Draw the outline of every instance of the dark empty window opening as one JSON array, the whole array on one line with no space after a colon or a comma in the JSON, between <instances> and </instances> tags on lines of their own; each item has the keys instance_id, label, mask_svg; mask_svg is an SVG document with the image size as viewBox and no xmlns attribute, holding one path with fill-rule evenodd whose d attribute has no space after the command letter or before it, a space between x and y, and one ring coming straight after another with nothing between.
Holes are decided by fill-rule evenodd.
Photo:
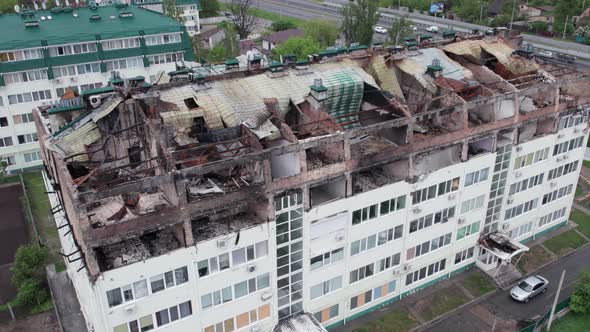
<instances>
[{"instance_id":1,"label":"dark empty window opening","mask_svg":"<svg viewBox=\"0 0 590 332\"><path fill-rule=\"evenodd\" d=\"M190 137L197 137L201 134L204 134L208 132L207 126L205 121L203 117L195 117L193 120L191 131L189 134Z\"/></svg>"},{"instance_id":2,"label":"dark empty window opening","mask_svg":"<svg viewBox=\"0 0 590 332\"><path fill-rule=\"evenodd\" d=\"M136 145L129 148L128 147L128 152L129 160L130 164L136 164L140 162L141 162L141 150L140 146Z\"/></svg>"},{"instance_id":3,"label":"dark empty window opening","mask_svg":"<svg viewBox=\"0 0 590 332\"><path fill-rule=\"evenodd\" d=\"M195 109L200 107L197 103L194 97L190 97L192 98L188 98L184 99L184 102L186 106L190 109Z\"/></svg>"},{"instance_id":4,"label":"dark empty window opening","mask_svg":"<svg viewBox=\"0 0 590 332\"><path fill-rule=\"evenodd\" d=\"M0 127L4 127L8 126L8 121L6 117L0 117Z\"/></svg>"}]
</instances>

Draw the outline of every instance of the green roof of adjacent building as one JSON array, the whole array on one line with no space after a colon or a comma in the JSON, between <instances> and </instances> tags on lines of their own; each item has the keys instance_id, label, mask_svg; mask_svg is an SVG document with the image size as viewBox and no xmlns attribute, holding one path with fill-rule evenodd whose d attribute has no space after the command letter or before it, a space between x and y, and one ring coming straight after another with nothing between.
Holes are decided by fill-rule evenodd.
<instances>
[{"instance_id":1,"label":"green roof of adjacent building","mask_svg":"<svg viewBox=\"0 0 590 332\"><path fill-rule=\"evenodd\" d=\"M0 27L5 33L0 34L0 50L14 50L52 45L75 43L100 39L122 38L141 35L145 35L170 32L183 31L183 25L173 19L156 12L133 6L105 6L96 8L86 7L62 10L28 11L29 15L15 14L6 14L0 15ZM32 25L28 23L25 27L25 22L37 21L39 25Z\"/></svg>"}]
</instances>

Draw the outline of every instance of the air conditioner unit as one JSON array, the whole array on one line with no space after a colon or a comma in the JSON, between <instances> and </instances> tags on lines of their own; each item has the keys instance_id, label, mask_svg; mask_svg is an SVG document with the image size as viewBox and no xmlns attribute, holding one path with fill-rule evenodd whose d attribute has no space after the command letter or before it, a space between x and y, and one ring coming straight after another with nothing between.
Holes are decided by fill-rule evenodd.
<instances>
[{"instance_id":1,"label":"air conditioner unit","mask_svg":"<svg viewBox=\"0 0 590 332\"><path fill-rule=\"evenodd\" d=\"M569 159L569 156L568 155L564 155L563 158L563 160L565 160Z\"/></svg>"},{"instance_id":2,"label":"air conditioner unit","mask_svg":"<svg viewBox=\"0 0 590 332\"><path fill-rule=\"evenodd\" d=\"M509 226L509 225L510 224L506 223L502 225L502 230L504 230L504 231L508 230Z\"/></svg>"},{"instance_id":3,"label":"air conditioner unit","mask_svg":"<svg viewBox=\"0 0 590 332\"><path fill-rule=\"evenodd\" d=\"M557 183L555 182L551 182L550 185L551 188L553 188L557 186Z\"/></svg>"},{"instance_id":4,"label":"air conditioner unit","mask_svg":"<svg viewBox=\"0 0 590 332\"><path fill-rule=\"evenodd\" d=\"M73 76L71 77L70 78L71 83L72 82L76 82L77 81L77 77Z\"/></svg>"},{"instance_id":5,"label":"air conditioner unit","mask_svg":"<svg viewBox=\"0 0 590 332\"><path fill-rule=\"evenodd\" d=\"M451 201L455 199L456 197L456 195L455 194L451 194L448 196L448 200Z\"/></svg>"},{"instance_id":6,"label":"air conditioner unit","mask_svg":"<svg viewBox=\"0 0 590 332\"><path fill-rule=\"evenodd\" d=\"M225 248L227 245L227 241L225 240L217 240L217 247L220 248Z\"/></svg>"},{"instance_id":7,"label":"air conditioner unit","mask_svg":"<svg viewBox=\"0 0 590 332\"><path fill-rule=\"evenodd\" d=\"M413 267L409 264L405 264L403 269L405 270L403 271L410 271L412 268Z\"/></svg>"},{"instance_id":8,"label":"air conditioner unit","mask_svg":"<svg viewBox=\"0 0 590 332\"><path fill-rule=\"evenodd\" d=\"M335 240L337 241L341 241L344 240L344 235L342 234L338 234L335 236Z\"/></svg>"},{"instance_id":9,"label":"air conditioner unit","mask_svg":"<svg viewBox=\"0 0 590 332\"><path fill-rule=\"evenodd\" d=\"M132 304L124 306L124 310L128 313L132 313L134 310L136 306L136 304Z\"/></svg>"},{"instance_id":10,"label":"air conditioner unit","mask_svg":"<svg viewBox=\"0 0 590 332\"><path fill-rule=\"evenodd\" d=\"M515 150L517 151L515 152L521 152L522 151L522 147L521 146L517 146Z\"/></svg>"},{"instance_id":11,"label":"air conditioner unit","mask_svg":"<svg viewBox=\"0 0 590 332\"><path fill-rule=\"evenodd\" d=\"M90 97L89 100L90 103L93 108L96 108L100 106L102 101L102 96L100 95L94 95Z\"/></svg>"},{"instance_id":12,"label":"air conditioner unit","mask_svg":"<svg viewBox=\"0 0 590 332\"><path fill-rule=\"evenodd\" d=\"M522 176L522 172L520 172L516 171L514 176L516 177L514 178L518 178Z\"/></svg>"},{"instance_id":13,"label":"air conditioner unit","mask_svg":"<svg viewBox=\"0 0 590 332\"><path fill-rule=\"evenodd\" d=\"M507 199L507 204L512 204L514 200L513 196L509 196Z\"/></svg>"},{"instance_id":14,"label":"air conditioner unit","mask_svg":"<svg viewBox=\"0 0 590 332\"><path fill-rule=\"evenodd\" d=\"M256 271L256 265L254 264L249 264L247 267L247 271L251 273Z\"/></svg>"},{"instance_id":15,"label":"air conditioner unit","mask_svg":"<svg viewBox=\"0 0 590 332\"><path fill-rule=\"evenodd\" d=\"M270 292L265 292L261 294L261 299L262 301L266 301L270 299L272 297L272 293Z\"/></svg>"},{"instance_id":16,"label":"air conditioner unit","mask_svg":"<svg viewBox=\"0 0 590 332\"><path fill-rule=\"evenodd\" d=\"M557 138L560 139L564 137L564 134L559 134L558 133Z\"/></svg>"},{"instance_id":17,"label":"air conditioner unit","mask_svg":"<svg viewBox=\"0 0 590 332\"><path fill-rule=\"evenodd\" d=\"M392 269L392 274L393 276L397 276L401 274L401 271L398 269L394 269L393 271Z\"/></svg>"},{"instance_id":18,"label":"air conditioner unit","mask_svg":"<svg viewBox=\"0 0 590 332\"><path fill-rule=\"evenodd\" d=\"M574 133L576 134L580 133L580 129L579 128L575 128L573 132Z\"/></svg>"},{"instance_id":19,"label":"air conditioner unit","mask_svg":"<svg viewBox=\"0 0 590 332\"><path fill-rule=\"evenodd\" d=\"M55 78L54 81L56 83L61 83L62 82L61 78Z\"/></svg>"},{"instance_id":20,"label":"air conditioner unit","mask_svg":"<svg viewBox=\"0 0 590 332\"><path fill-rule=\"evenodd\" d=\"M459 225L461 225L465 223L466 221L467 220L463 217L459 217L457 221Z\"/></svg>"},{"instance_id":21,"label":"air conditioner unit","mask_svg":"<svg viewBox=\"0 0 590 332\"><path fill-rule=\"evenodd\" d=\"M414 207L412 210L413 213L416 214L420 213L422 210L422 209L418 207Z\"/></svg>"},{"instance_id":22,"label":"air conditioner unit","mask_svg":"<svg viewBox=\"0 0 590 332\"><path fill-rule=\"evenodd\" d=\"M561 157L562 156L556 158L557 163L558 162L560 162L564 159Z\"/></svg>"}]
</instances>

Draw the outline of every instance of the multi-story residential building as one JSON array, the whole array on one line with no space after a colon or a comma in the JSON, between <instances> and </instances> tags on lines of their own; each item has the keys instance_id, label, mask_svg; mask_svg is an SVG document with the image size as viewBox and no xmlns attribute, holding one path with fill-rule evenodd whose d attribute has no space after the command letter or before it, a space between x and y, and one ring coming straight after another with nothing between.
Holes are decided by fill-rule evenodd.
<instances>
[{"instance_id":1,"label":"multi-story residential building","mask_svg":"<svg viewBox=\"0 0 590 332\"><path fill-rule=\"evenodd\" d=\"M190 36L193 36L200 33L200 19L199 12L201 9L200 0L175 0L175 6L176 12L174 16L185 25L187 31ZM162 0L130 0L131 4L137 5L148 9L162 13L164 12Z\"/></svg>"},{"instance_id":2,"label":"multi-story residential building","mask_svg":"<svg viewBox=\"0 0 590 332\"><path fill-rule=\"evenodd\" d=\"M502 284L519 277L512 263L528 249L525 242L566 223L587 140L590 75L559 65L542 63L517 55L505 39L481 36L458 42L445 41L425 49L384 52L357 47L344 52L324 52L319 62L284 65L273 61L268 68L245 70L229 59L224 73L207 76L207 72L179 73L195 80L150 86L118 86L82 96L83 111L68 111L67 104L41 108L33 114L47 170L47 184L69 272L89 327L96 331L275 331L304 322L331 328L476 265Z\"/></svg>"},{"instance_id":3,"label":"multi-story residential building","mask_svg":"<svg viewBox=\"0 0 590 332\"><path fill-rule=\"evenodd\" d=\"M106 86L115 71L118 77L125 79L141 76L154 83L157 73L175 71L179 62L193 60L191 44L183 25L158 13L125 5L71 8L54 9L49 11L22 11L17 14L0 14L0 24L7 33L0 34L0 158L8 163L8 172L42 165L38 140L33 121L32 110L38 106L56 102L69 88L78 93Z\"/></svg>"}]
</instances>

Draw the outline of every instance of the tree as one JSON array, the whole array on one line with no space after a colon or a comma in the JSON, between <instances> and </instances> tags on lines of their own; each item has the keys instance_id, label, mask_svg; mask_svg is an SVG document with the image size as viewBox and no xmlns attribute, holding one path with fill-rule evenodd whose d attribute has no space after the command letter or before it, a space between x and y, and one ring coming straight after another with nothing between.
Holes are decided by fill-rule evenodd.
<instances>
[{"instance_id":1,"label":"tree","mask_svg":"<svg viewBox=\"0 0 590 332\"><path fill-rule=\"evenodd\" d=\"M270 29L274 31L283 31L285 30L297 28L297 27L293 22L288 20L281 19L276 21L275 21L271 24Z\"/></svg>"},{"instance_id":2,"label":"tree","mask_svg":"<svg viewBox=\"0 0 590 332\"><path fill-rule=\"evenodd\" d=\"M14 263L11 268L13 274L12 278L12 282L17 288L27 280L31 279L36 280L41 282L45 280L45 273L44 266L47 253L45 249L32 244L21 246L16 250Z\"/></svg>"},{"instance_id":3,"label":"tree","mask_svg":"<svg viewBox=\"0 0 590 332\"><path fill-rule=\"evenodd\" d=\"M25 305L32 306L39 305L44 302L48 299L48 294L47 289L44 284L37 280L31 279L27 279L18 287L17 292L16 302L21 305Z\"/></svg>"},{"instance_id":4,"label":"tree","mask_svg":"<svg viewBox=\"0 0 590 332\"><path fill-rule=\"evenodd\" d=\"M174 0L163 0L162 2L162 6L163 14L177 20L179 19L179 13L176 7L176 1Z\"/></svg>"},{"instance_id":5,"label":"tree","mask_svg":"<svg viewBox=\"0 0 590 332\"><path fill-rule=\"evenodd\" d=\"M324 20L316 19L305 22L303 29L306 37L309 37L318 42L321 48L323 48L334 45L336 39L338 35L338 26L333 22Z\"/></svg>"},{"instance_id":6,"label":"tree","mask_svg":"<svg viewBox=\"0 0 590 332\"><path fill-rule=\"evenodd\" d=\"M313 39L309 37L291 37L285 42L276 47L273 51L276 59L280 55L295 55L297 59L307 59L307 55L318 53L321 49L319 43Z\"/></svg>"},{"instance_id":7,"label":"tree","mask_svg":"<svg viewBox=\"0 0 590 332\"><path fill-rule=\"evenodd\" d=\"M531 29L536 32L542 31L546 31L547 29L547 23L542 21L535 21L530 23L530 29Z\"/></svg>"},{"instance_id":8,"label":"tree","mask_svg":"<svg viewBox=\"0 0 590 332\"><path fill-rule=\"evenodd\" d=\"M15 0L1 0L0 3L0 12L5 13L9 13L14 12L14 7L17 3L17 1Z\"/></svg>"},{"instance_id":9,"label":"tree","mask_svg":"<svg viewBox=\"0 0 590 332\"><path fill-rule=\"evenodd\" d=\"M239 42L237 38L237 34L234 26L228 26L224 29L225 34L225 38L222 42L223 47L225 52L224 53L224 58L232 58L238 56L240 52L239 47Z\"/></svg>"},{"instance_id":10,"label":"tree","mask_svg":"<svg viewBox=\"0 0 590 332\"><path fill-rule=\"evenodd\" d=\"M570 34L574 32L573 19L572 17L579 14L580 6L577 0L561 0L556 3L554 15L553 31L557 34L562 34L565 26L566 34ZM566 19L567 21L567 28L566 25Z\"/></svg>"},{"instance_id":11,"label":"tree","mask_svg":"<svg viewBox=\"0 0 590 332\"><path fill-rule=\"evenodd\" d=\"M213 17L217 16L219 11L220 11L220 4L218 0L207 0L199 2L201 3L201 7L200 16L205 18L208 17Z\"/></svg>"},{"instance_id":12,"label":"tree","mask_svg":"<svg viewBox=\"0 0 590 332\"><path fill-rule=\"evenodd\" d=\"M583 314L590 314L590 273L586 272L582 272L579 277L575 287L574 291L571 296L570 308L574 313Z\"/></svg>"},{"instance_id":13,"label":"tree","mask_svg":"<svg viewBox=\"0 0 590 332\"><path fill-rule=\"evenodd\" d=\"M373 27L377 22L379 17L378 8L378 3L373 0L358 0L354 2L349 2L341 11L343 18L342 26L341 29L347 44L358 42L362 44L368 45L371 43L373 34Z\"/></svg>"},{"instance_id":14,"label":"tree","mask_svg":"<svg viewBox=\"0 0 590 332\"><path fill-rule=\"evenodd\" d=\"M253 30L255 26L256 22L256 17L255 17L249 13L252 4L254 0L231 0L231 2L227 5L228 9L231 14L229 21L234 24L239 35L241 39L246 39Z\"/></svg>"},{"instance_id":15,"label":"tree","mask_svg":"<svg viewBox=\"0 0 590 332\"><path fill-rule=\"evenodd\" d=\"M390 29L389 30L389 39L394 45L398 45L405 38L413 34L412 27L412 23L407 16L403 16L398 19L393 21Z\"/></svg>"}]
</instances>

